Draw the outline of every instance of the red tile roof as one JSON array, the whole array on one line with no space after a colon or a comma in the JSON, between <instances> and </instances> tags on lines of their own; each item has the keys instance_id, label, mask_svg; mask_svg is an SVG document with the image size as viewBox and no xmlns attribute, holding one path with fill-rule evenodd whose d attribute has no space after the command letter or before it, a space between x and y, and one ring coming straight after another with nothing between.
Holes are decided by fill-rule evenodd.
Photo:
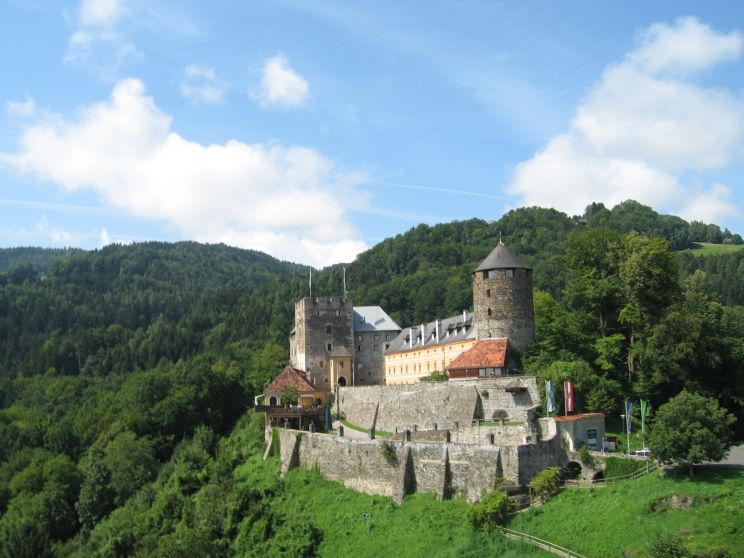
<instances>
[{"instance_id":1,"label":"red tile roof","mask_svg":"<svg viewBox=\"0 0 744 558\"><path fill-rule=\"evenodd\" d=\"M508 342L507 338L493 339L479 340L468 350L464 352L454 359L447 368L447 370L462 369L489 368L501 368L505 367Z\"/></svg>"},{"instance_id":2,"label":"red tile roof","mask_svg":"<svg viewBox=\"0 0 744 558\"><path fill-rule=\"evenodd\" d=\"M585 413L581 414L564 416L555 416L551 417L557 422L563 422L574 421L591 418L605 418L605 415L601 413Z\"/></svg>"},{"instance_id":3,"label":"red tile roof","mask_svg":"<svg viewBox=\"0 0 744 558\"><path fill-rule=\"evenodd\" d=\"M308 383L304 376L304 372L287 365L278 376L271 383L266 390L267 393L281 393L289 387L295 388L299 394L316 392L315 388Z\"/></svg>"}]
</instances>

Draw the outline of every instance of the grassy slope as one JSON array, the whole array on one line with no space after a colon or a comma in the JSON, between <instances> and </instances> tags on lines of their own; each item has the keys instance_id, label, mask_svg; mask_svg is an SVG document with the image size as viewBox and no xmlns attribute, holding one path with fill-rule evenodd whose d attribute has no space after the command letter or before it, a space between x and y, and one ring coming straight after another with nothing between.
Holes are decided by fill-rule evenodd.
<instances>
[{"instance_id":1,"label":"grassy slope","mask_svg":"<svg viewBox=\"0 0 744 558\"><path fill-rule=\"evenodd\" d=\"M273 503L290 517L307 514L324 533L319 555L330 557L344 556L365 557L395 556L400 557L480 557L484 556L503 557L546 557L551 555L529 546L507 541L495 534L473 533L466 520L467 504L461 501L438 502L433 495L417 494L407 497L401 507L396 507L389 498L361 494L347 489L337 483L325 481L317 471L293 470L286 477L287 489L280 500ZM368 522L363 516L366 512L372 517Z\"/></svg>"},{"instance_id":2,"label":"grassy slope","mask_svg":"<svg viewBox=\"0 0 744 558\"><path fill-rule=\"evenodd\" d=\"M695 243L696 247L692 248L692 253L696 255L701 255L705 256L727 254L737 252L744 249L744 244L738 245L717 244L705 243Z\"/></svg>"},{"instance_id":3,"label":"grassy slope","mask_svg":"<svg viewBox=\"0 0 744 558\"><path fill-rule=\"evenodd\" d=\"M565 490L541 507L516 516L507 527L547 539L589 556L625 556L648 557L648 543L653 537L663 533L681 537L688 549L696 553L713 549L726 549L732 557L744 557L744 470L719 468L696 472L695 479L664 477L654 474L635 480L592 490L591 494L586 490ZM695 505L689 509L669 509L662 511L652 511L651 506L660 499L673 495L679 495L714 498L712 502Z\"/></svg>"}]
</instances>

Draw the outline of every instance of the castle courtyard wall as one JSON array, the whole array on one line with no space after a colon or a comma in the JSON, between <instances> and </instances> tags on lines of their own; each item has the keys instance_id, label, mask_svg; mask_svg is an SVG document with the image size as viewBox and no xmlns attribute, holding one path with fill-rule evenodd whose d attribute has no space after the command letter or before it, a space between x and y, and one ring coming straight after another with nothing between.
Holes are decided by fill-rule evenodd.
<instances>
[{"instance_id":1,"label":"castle courtyard wall","mask_svg":"<svg viewBox=\"0 0 744 558\"><path fill-rule=\"evenodd\" d=\"M536 379L532 376L509 376L495 378L456 380L438 383L422 383L406 385L340 387L338 395L338 408L351 423L366 428L372 427L376 417L375 429L392 432L405 429L414 430L455 429L455 423L459 427L469 426L475 419L495 420L502 419L508 422L532 423L535 409L539 401ZM525 390L516 394L505 390L515 384L523 386Z\"/></svg>"}]
</instances>

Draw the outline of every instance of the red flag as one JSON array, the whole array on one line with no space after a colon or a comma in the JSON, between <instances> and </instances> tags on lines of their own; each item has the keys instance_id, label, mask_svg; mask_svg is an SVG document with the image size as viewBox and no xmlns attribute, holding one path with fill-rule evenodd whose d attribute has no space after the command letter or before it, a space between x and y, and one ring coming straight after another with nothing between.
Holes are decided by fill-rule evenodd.
<instances>
[{"instance_id":1,"label":"red flag","mask_svg":"<svg viewBox=\"0 0 744 558\"><path fill-rule=\"evenodd\" d=\"M574 412L574 395L573 386L572 382L568 381L564 382L565 402L565 408L566 414Z\"/></svg>"}]
</instances>

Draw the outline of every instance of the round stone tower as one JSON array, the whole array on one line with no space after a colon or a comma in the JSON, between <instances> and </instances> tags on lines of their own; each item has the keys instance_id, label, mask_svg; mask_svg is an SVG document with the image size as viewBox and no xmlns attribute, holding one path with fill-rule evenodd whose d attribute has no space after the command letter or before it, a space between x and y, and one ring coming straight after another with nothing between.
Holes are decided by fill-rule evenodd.
<instances>
[{"instance_id":1,"label":"round stone tower","mask_svg":"<svg viewBox=\"0 0 744 558\"><path fill-rule=\"evenodd\" d=\"M532 269L524 263L501 242L495 248L473 273L473 283L474 319L479 339L506 337L510 340L510 345L522 352L534 339L535 334L532 283Z\"/></svg>"}]
</instances>

